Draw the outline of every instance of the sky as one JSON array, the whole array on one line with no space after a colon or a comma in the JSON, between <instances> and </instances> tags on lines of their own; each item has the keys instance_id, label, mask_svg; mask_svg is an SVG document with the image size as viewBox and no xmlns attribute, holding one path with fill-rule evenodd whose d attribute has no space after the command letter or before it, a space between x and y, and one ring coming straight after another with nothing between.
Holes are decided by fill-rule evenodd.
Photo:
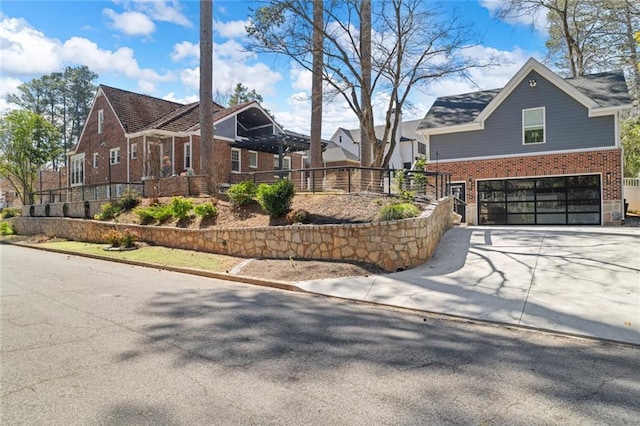
<instances>
[{"instance_id":1,"label":"sky","mask_svg":"<svg viewBox=\"0 0 640 426\"><path fill-rule=\"evenodd\" d=\"M63 70L67 66L85 65L99 75L97 83L184 103L198 100L199 70L199 2L191 0L126 0L98 1L90 0L56 1L3 0L0 4L0 113L13 107L5 101L6 95L15 92L17 86L32 79ZM251 53L244 48L248 39L245 29L252 10L260 6L260 1L215 0L213 4L214 32L214 89L225 90L239 82L261 94L264 100L263 104L286 129L309 134L311 75L282 56ZM410 100L413 108L403 111L403 120L419 119L425 115L436 97L502 87L531 56L542 61L545 55L544 17L528 17L529 21L505 22L495 18L495 9L501 0L449 0L440 2L444 8L457 10L463 19L471 23L481 42L464 54L477 58L498 55L504 64L500 67L471 71L472 81L451 78L414 89ZM323 106L323 137L328 138L340 127L351 129L359 127L357 119L344 102L338 99ZM386 107L384 92L377 92L374 99L375 124L381 124Z\"/></svg>"}]
</instances>

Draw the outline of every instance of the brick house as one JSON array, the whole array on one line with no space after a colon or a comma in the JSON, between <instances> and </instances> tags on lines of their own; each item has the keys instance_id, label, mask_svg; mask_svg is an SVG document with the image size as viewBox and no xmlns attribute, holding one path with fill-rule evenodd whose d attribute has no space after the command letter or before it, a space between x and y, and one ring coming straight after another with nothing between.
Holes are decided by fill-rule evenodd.
<instances>
[{"instance_id":1,"label":"brick house","mask_svg":"<svg viewBox=\"0 0 640 426\"><path fill-rule=\"evenodd\" d=\"M576 225L620 225L623 218L622 153L620 142L620 113L632 106L622 71L601 73L574 78L563 79L532 57L512 78L504 88L438 98L416 131L426 138L429 154L428 168L452 173L452 189L466 204L465 219L469 224L531 225L563 224Z\"/></svg>"},{"instance_id":2,"label":"brick house","mask_svg":"<svg viewBox=\"0 0 640 426\"><path fill-rule=\"evenodd\" d=\"M68 184L73 189L92 187L95 191L111 183L121 188L123 184L140 183L149 180L182 175L200 175L200 145L199 102L186 105L107 86L100 84L83 131L74 151L68 154L70 169ZM237 176L251 172L293 168L302 166L302 151L310 149L307 137L284 131L256 101L227 108L214 104L214 141L211 150L216 156L215 178L218 183L225 186L240 180Z\"/></svg>"}]
</instances>

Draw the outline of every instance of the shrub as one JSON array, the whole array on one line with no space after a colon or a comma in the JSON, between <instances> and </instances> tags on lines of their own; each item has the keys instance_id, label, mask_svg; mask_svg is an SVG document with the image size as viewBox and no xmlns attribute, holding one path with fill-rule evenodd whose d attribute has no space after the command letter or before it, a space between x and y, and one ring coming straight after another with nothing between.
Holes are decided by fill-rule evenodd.
<instances>
[{"instance_id":1,"label":"shrub","mask_svg":"<svg viewBox=\"0 0 640 426\"><path fill-rule=\"evenodd\" d=\"M101 213L94 215L94 219L102 221L109 220L114 218L121 213L122 209L117 203L108 202L110 203L105 203L101 205Z\"/></svg>"},{"instance_id":2,"label":"shrub","mask_svg":"<svg viewBox=\"0 0 640 426\"><path fill-rule=\"evenodd\" d=\"M126 248L134 247L137 240L137 235L132 232L128 230L125 230L121 237L120 241L121 245L122 246Z\"/></svg>"},{"instance_id":3,"label":"shrub","mask_svg":"<svg viewBox=\"0 0 640 426\"><path fill-rule=\"evenodd\" d=\"M409 203L413 201L417 192L406 189L407 184L406 181L405 171L401 170L396 173L395 177L395 181L397 188L397 195L400 200L404 203Z\"/></svg>"},{"instance_id":4,"label":"shrub","mask_svg":"<svg viewBox=\"0 0 640 426\"><path fill-rule=\"evenodd\" d=\"M230 200L233 207L237 207L248 204L254 202L257 192L257 188L253 181L244 181L233 185L229 187L226 193Z\"/></svg>"},{"instance_id":5,"label":"shrub","mask_svg":"<svg viewBox=\"0 0 640 426\"><path fill-rule=\"evenodd\" d=\"M310 213L306 210L302 209L298 209L290 212L287 214L286 219L289 224L300 223L304 224L309 223L310 219Z\"/></svg>"},{"instance_id":6,"label":"shrub","mask_svg":"<svg viewBox=\"0 0 640 426\"><path fill-rule=\"evenodd\" d=\"M45 210L45 216L48 217L50 216L50 211L51 209L50 204L47 203L45 206L44 212Z\"/></svg>"},{"instance_id":7,"label":"shrub","mask_svg":"<svg viewBox=\"0 0 640 426\"><path fill-rule=\"evenodd\" d=\"M193 202L182 197L174 197L171 202L170 206L173 217L174 216L181 220L185 219L193 208Z\"/></svg>"},{"instance_id":8,"label":"shrub","mask_svg":"<svg viewBox=\"0 0 640 426\"><path fill-rule=\"evenodd\" d=\"M127 189L123 194L118 202L121 207L123 211L128 211L133 209L139 205L141 201L141 197L137 191L131 189Z\"/></svg>"},{"instance_id":9,"label":"shrub","mask_svg":"<svg viewBox=\"0 0 640 426\"><path fill-rule=\"evenodd\" d=\"M21 210L17 208L13 207L8 207L4 209L3 209L1 213L0 214L0 219L7 219L13 217L20 216L21 214Z\"/></svg>"},{"instance_id":10,"label":"shrub","mask_svg":"<svg viewBox=\"0 0 640 426\"><path fill-rule=\"evenodd\" d=\"M154 221L155 220L151 212L150 208L145 208L139 207L135 209L134 208L134 213L139 217L141 224L148 224Z\"/></svg>"},{"instance_id":11,"label":"shrub","mask_svg":"<svg viewBox=\"0 0 640 426\"><path fill-rule=\"evenodd\" d=\"M271 218L276 218L286 213L290 208L295 192L293 183L289 180L283 179L271 185L262 184L258 187L257 194L257 200L263 210L268 213Z\"/></svg>"},{"instance_id":12,"label":"shrub","mask_svg":"<svg viewBox=\"0 0 640 426\"><path fill-rule=\"evenodd\" d=\"M64 203L62 207L62 212L64 217L68 217L69 213L69 205L66 203Z\"/></svg>"},{"instance_id":13,"label":"shrub","mask_svg":"<svg viewBox=\"0 0 640 426\"><path fill-rule=\"evenodd\" d=\"M174 216L174 212L171 205L154 205L147 207L139 207L134 209L134 213L138 216L142 224L147 224L151 223L155 221L160 222L164 222L170 219Z\"/></svg>"},{"instance_id":14,"label":"shrub","mask_svg":"<svg viewBox=\"0 0 640 426\"><path fill-rule=\"evenodd\" d=\"M418 216L420 211L415 205L408 203L399 203L397 204L390 204L385 206L380 210L379 215L379 219L383 221L388 221L414 217Z\"/></svg>"},{"instance_id":15,"label":"shrub","mask_svg":"<svg viewBox=\"0 0 640 426\"><path fill-rule=\"evenodd\" d=\"M194 207L194 210L197 215L203 218L208 218L217 216L218 211L216 206L210 202L204 202L206 203L199 204Z\"/></svg>"},{"instance_id":16,"label":"shrub","mask_svg":"<svg viewBox=\"0 0 640 426\"><path fill-rule=\"evenodd\" d=\"M116 230L111 230L103 235L103 239L109 244L113 247L123 247L127 248L134 247L137 236L129 230L126 230L122 233Z\"/></svg>"},{"instance_id":17,"label":"shrub","mask_svg":"<svg viewBox=\"0 0 640 426\"><path fill-rule=\"evenodd\" d=\"M120 247L121 241L121 233L115 230L111 230L109 231L103 235L103 239L109 244L113 247Z\"/></svg>"},{"instance_id":18,"label":"shrub","mask_svg":"<svg viewBox=\"0 0 640 426\"><path fill-rule=\"evenodd\" d=\"M15 230L12 224L8 222L0 222L0 235L13 235L15 234Z\"/></svg>"}]
</instances>

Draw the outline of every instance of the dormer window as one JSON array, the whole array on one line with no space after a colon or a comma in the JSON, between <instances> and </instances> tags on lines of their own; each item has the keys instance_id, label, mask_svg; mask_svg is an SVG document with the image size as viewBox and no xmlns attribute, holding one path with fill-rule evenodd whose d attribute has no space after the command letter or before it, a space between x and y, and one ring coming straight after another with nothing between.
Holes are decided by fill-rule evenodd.
<instances>
[{"instance_id":1,"label":"dormer window","mask_svg":"<svg viewBox=\"0 0 640 426\"><path fill-rule=\"evenodd\" d=\"M524 145L545 143L545 110L544 106L539 108L525 109L522 111L523 133L523 141Z\"/></svg>"},{"instance_id":2,"label":"dormer window","mask_svg":"<svg viewBox=\"0 0 640 426\"><path fill-rule=\"evenodd\" d=\"M102 134L104 130L103 128L104 118L104 112L103 110L99 110L98 113L98 134Z\"/></svg>"}]
</instances>

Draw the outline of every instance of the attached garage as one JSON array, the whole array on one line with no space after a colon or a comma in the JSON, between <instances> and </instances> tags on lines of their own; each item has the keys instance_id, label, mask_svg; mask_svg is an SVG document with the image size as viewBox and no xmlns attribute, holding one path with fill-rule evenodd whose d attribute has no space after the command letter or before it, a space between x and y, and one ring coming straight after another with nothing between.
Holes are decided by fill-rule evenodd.
<instances>
[{"instance_id":1,"label":"attached garage","mask_svg":"<svg viewBox=\"0 0 640 426\"><path fill-rule=\"evenodd\" d=\"M602 221L602 211L601 178L600 174L516 179L477 180L478 225L600 225Z\"/></svg>"}]
</instances>

